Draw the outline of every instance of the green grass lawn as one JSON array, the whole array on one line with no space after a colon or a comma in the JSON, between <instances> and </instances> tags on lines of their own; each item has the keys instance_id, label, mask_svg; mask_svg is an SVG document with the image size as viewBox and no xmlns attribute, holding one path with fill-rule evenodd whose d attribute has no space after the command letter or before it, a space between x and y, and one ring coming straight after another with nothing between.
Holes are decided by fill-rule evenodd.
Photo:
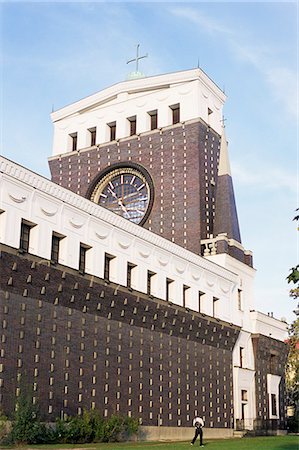
<instances>
[{"instance_id":1,"label":"green grass lawn","mask_svg":"<svg viewBox=\"0 0 299 450\"><path fill-rule=\"evenodd\" d=\"M205 442L205 450L299 450L299 436L275 436L273 437L261 437L236 439L216 440L209 440ZM135 450L139 449L152 450L185 450L193 448L196 449L196 448L200 449L199 442L196 442L192 448L189 442L178 443L172 442L139 442L137 443L83 444L71 445L73 444L58 445L28 446L27 449L47 449L51 450L58 449L70 449L103 450Z\"/></svg>"}]
</instances>

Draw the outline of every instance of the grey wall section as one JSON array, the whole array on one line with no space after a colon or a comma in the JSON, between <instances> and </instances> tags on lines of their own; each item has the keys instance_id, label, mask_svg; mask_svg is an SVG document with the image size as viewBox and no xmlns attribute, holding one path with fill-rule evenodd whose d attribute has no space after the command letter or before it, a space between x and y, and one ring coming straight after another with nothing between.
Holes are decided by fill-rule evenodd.
<instances>
[{"instance_id":1,"label":"grey wall section","mask_svg":"<svg viewBox=\"0 0 299 450\"><path fill-rule=\"evenodd\" d=\"M233 428L233 416L232 350L240 331L238 327L143 294L77 272L60 266L49 266L32 255L19 255L16 250L2 246L0 262L1 278L0 294L2 326L1 335L1 365L0 381L1 408L7 415L13 412L16 390L22 386L31 387L45 419L52 420L64 413L71 415L93 406L104 414L118 413L131 415L140 418L144 426L156 426L159 418L162 426L189 426L195 413L204 416L207 427Z\"/></svg>"}]
</instances>

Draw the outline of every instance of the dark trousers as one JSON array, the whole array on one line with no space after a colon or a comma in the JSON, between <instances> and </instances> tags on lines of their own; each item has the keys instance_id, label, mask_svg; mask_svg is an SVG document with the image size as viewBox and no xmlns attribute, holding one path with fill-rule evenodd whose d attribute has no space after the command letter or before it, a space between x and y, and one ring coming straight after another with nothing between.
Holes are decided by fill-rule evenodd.
<instances>
[{"instance_id":1,"label":"dark trousers","mask_svg":"<svg viewBox=\"0 0 299 450\"><path fill-rule=\"evenodd\" d=\"M192 441L192 444L194 444L199 434L200 438L200 445L203 445L203 432L201 427L196 427L195 429L195 433L194 437Z\"/></svg>"}]
</instances>

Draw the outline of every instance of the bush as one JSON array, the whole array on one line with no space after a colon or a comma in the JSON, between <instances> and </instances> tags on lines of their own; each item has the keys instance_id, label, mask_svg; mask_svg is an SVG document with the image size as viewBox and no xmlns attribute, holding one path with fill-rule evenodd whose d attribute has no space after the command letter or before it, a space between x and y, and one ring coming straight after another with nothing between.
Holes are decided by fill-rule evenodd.
<instances>
[{"instance_id":1,"label":"bush","mask_svg":"<svg viewBox=\"0 0 299 450\"><path fill-rule=\"evenodd\" d=\"M18 399L16 405L16 410L12 425L11 431L8 434L4 439L4 442L8 444L30 444L43 443L47 442L49 438L48 434L49 434L47 427L39 422L37 406L33 405L31 395L26 395L22 394Z\"/></svg>"},{"instance_id":2,"label":"bush","mask_svg":"<svg viewBox=\"0 0 299 450\"><path fill-rule=\"evenodd\" d=\"M46 425L40 422L38 415L38 410L36 406L32 404L32 399L30 395L21 395L18 400L14 419L12 423L12 430L2 442L9 445L32 444L63 443L80 444L94 442L114 442L127 440L132 434L138 432L138 420L128 417L113 415L109 419L104 419L99 412L95 411L90 412L85 410L81 416L68 417L66 420L57 419L55 424L50 425Z\"/></svg>"}]
</instances>

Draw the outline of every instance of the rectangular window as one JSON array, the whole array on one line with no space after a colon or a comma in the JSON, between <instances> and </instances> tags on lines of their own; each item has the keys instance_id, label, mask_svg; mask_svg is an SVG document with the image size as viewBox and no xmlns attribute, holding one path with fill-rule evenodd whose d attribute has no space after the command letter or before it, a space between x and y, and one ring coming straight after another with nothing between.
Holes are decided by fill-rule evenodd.
<instances>
[{"instance_id":1,"label":"rectangular window","mask_svg":"<svg viewBox=\"0 0 299 450\"><path fill-rule=\"evenodd\" d=\"M107 281L111 280L110 279L110 265L113 258L115 257L109 254L105 253L104 268L104 279Z\"/></svg>"},{"instance_id":2,"label":"rectangular window","mask_svg":"<svg viewBox=\"0 0 299 450\"><path fill-rule=\"evenodd\" d=\"M127 286L128 288L132 288L131 284L132 278L132 270L137 266L133 264L129 262L128 261L127 268Z\"/></svg>"},{"instance_id":3,"label":"rectangular window","mask_svg":"<svg viewBox=\"0 0 299 450\"><path fill-rule=\"evenodd\" d=\"M19 249L24 252L28 252L29 248L30 232L32 225L31 225L24 221L22 221L21 225L20 244Z\"/></svg>"},{"instance_id":4,"label":"rectangular window","mask_svg":"<svg viewBox=\"0 0 299 450\"><path fill-rule=\"evenodd\" d=\"M155 274L154 272L148 270L147 275L147 294L150 295L152 294L152 279Z\"/></svg>"},{"instance_id":5,"label":"rectangular window","mask_svg":"<svg viewBox=\"0 0 299 450\"><path fill-rule=\"evenodd\" d=\"M214 297L213 298L213 317L216 317L217 313L217 303L219 300L218 298Z\"/></svg>"},{"instance_id":6,"label":"rectangular window","mask_svg":"<svg viewBox=\"0 0 299 450\"><path fill-rule=\"evenodd\" d=\"M242 310L242 290L240 289L238 289L238 308L241 312Z\"/></svg>"},{"instance_id":7,"label":"rectangular window","mask_svg":"<svg viewBox=\"0 0 299 450\"><path fill-rule=\"evenodd\" d=\"M130 136L135 135L136 133L137 121L136 116L133 116L129 118L128 119L130 127Z\"/></svg>"},{"instance_id":8,"label":"rectangular window","mask_svg":"<svg viewBox=\"0 0 299 450\"><path fill-rule=\"evenodd\" d=\"M71 139L71 151L76 151L77 149L77 140L78 136L77 133L73 133L69 135Z\"/></svg>"},{"instance_id":9,"label":"rectangular window","mask_svg":"<svg viewBox=\"0 0 299 450\"><path fill-rule=\"evenodd\" d=\"M85 273L86 267L86 254L90 247L84 244L80 243L79 260L79 272L81 273Z\"/></svg>"},{"instance_id":10,"label":"rectangular window","mask_svg":"<svg viewBox=\"0 0 299 450\"><path fill-rule=\"evenodd\" d=\"M242 401L246 401L247 403L248 399L248 395L247 390L241 390L241 399Z\"/></svg>"},{"instance_id":11,"label":"rectangular window","mask_svg":"<svg viewBox=\"0 0 299 450\"><path fill-rule=\"evenodd\" d=\"M180 122L180 104L178 104L170 106L170 108L172 111L172 124L176 124Z\"/></svg>"},{"instance_id":12,"label":"rectangular window","mask_svg":"<svg viewBox=\"0 0 299 450\"><path fill-rule=\"evenodd\" d=\"M204 292L199 291L198 294L198 311L201 312L202 312L202 305L203 307L202 303L203 297L205 295Z\"/></svg>"},{"instance_id":13,"label":"rectangular window","mask_svg":"<svg viewBox=\"0 0 299 450\"><path fill-rule=\"evenodd\" d=\"M171 288L172 286L173 280L172 280L168 278L166 278L166 301L169 301L170 299Z\"/></svg>"},{"instance_id":14,"label":"rectangular window","mask_svg":"<svg viewBox=\"0 0 299 450\"><path fill-rule=\"evenodd\" d=\"M108 126L110 129L110 141L112 141L116 139L116 122L111 122L113 123L109 123Z\"/></svg>"},{"instance_id":15,"label":"rectangular window","mask_svg":"<svg viewBox=\"0 0 299 450\"><path fill-rule=\"evenodd\" d=\"M89 129L90 137L90 146L95 146L96 144L96 127Z\"/></svg>"},{"instance_id":16,"label":"rectangular window","mask_svg":"<svg viewBox=\"0 0 299 450\"><path fill-rule=\"evenodd\" d=\"M183 306L185 307L186 305L187 293L190 288L189 286L183 285Z\"/></svg>"},{"instance_id":17,"label":"rectangular window","mask_svg":"<svg viewBox=\"0 0 299 450\"><path fill-rule=\"evenodd\" d=\"M59 248L61 237L53 233L52 236L51 256L51 262L57 264L59 260Z\"/></svg>"},{"instance_id":18,"label":"rectangular window","mask_svg":"<svg viewBox=\"0 0 299 450\"><path fill-rule=\"evenodd\" d=\"M242 347L240 347L239 350L240 366L241 368L244 367L244 350L246 350Z\"/></svg>"},{"instance_id":19,"label":"rectangular window","mask_svg":"<svg viewBox=\"0 0 299 450\"><path fill-rule=\"evenodd\" d=\"M277 416L277 399L275 394L271 394L271 411L273 416Z\"/></svg>"},{"instance_id":20,"label":"rectangular window","mask_svg":"<svg viewBox=\"0 0 299 450\"><path fill-rule=\"evenodd\" d=\"M148 113L150 117L150 130L154 130L157 129L158 125L158 112L157 110L153 110Z\"/></svg>"}]
</instances>

